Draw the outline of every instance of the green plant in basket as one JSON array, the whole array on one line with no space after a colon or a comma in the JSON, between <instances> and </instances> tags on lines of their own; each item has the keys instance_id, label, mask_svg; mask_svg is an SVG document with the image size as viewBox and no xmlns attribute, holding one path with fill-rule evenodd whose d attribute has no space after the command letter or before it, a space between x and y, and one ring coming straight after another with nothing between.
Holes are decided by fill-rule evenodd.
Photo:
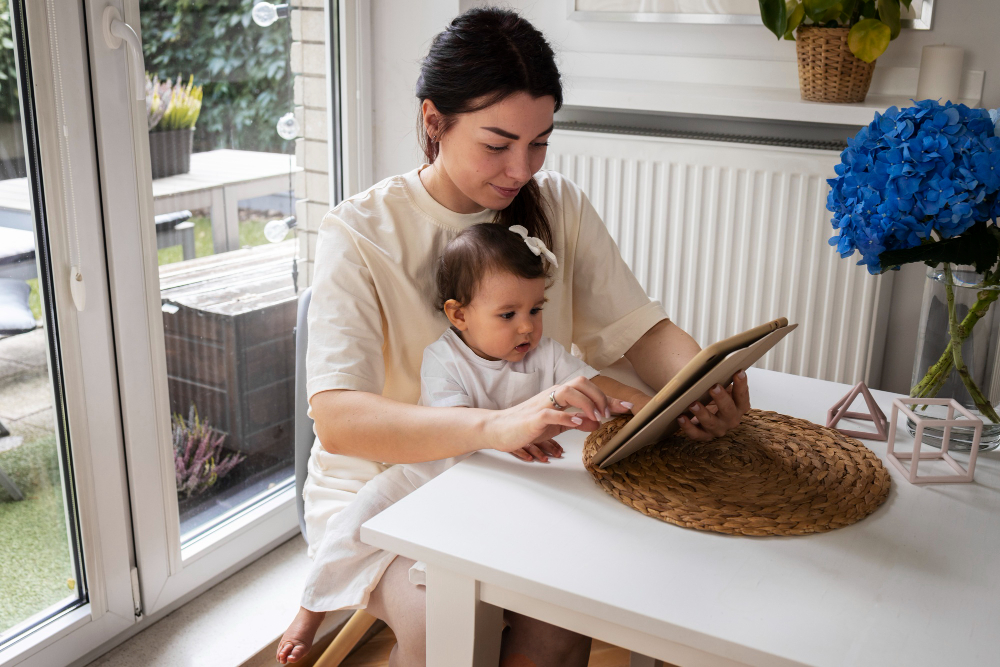
<instances>
[{"instance_id":1,"label":"green plant in basket","mask_svg":"<svg viewBox=\"0 0 1000 667\"><path fill-rule=\"evenodd\" d=\"M760 12L764 25L780 39L794 40L794 30L801 25L833 28L838 27L851 28L848 37L848 48L860 60L871 63L885 51L890 41L899 35L901 27L901 5L909 9L913 0L759 0Z\"/></svg>"},{"instance_id":2,"label":"green plant in basket","mask_svg":"<svg viewBox=\"0 0 1000 667\"><path fill-rule=\"evenodd\" d=\"M193 74L189 79L187 84L182 84L179 75L175 84L170 80L161 83L158 78L147 73L146 98L148 131L167 131L194 128L201 110L203 91L202 86L193 85Z\"/></svg>"}]
</instances>

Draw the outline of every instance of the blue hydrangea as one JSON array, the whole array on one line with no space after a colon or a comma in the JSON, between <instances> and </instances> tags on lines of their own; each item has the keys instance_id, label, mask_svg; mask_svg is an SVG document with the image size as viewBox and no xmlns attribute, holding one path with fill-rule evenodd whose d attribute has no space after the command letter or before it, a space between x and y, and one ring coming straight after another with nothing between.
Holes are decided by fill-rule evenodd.
<instances>
[{"instance_id":1,"label":"blue hydrangea","mask_svg":"<svg viewBox=\"0 0 1000 667\"><path fill-rule=\"evenodd\" d=\"M827 180L831 187L826 207L833 213L832 224L838 234L829 240L843 258L858 252L871 274L882 272L879 255L886 250L901 250L918 246L934 232L941 238L950 238L963 233L978 221L996 220L1000 210L1000 126L997 112L925 99L902 111L893 106L883 114L876 113L873 121L850 139L835 170L837 177Z\"/></svg>"}]
</instances>

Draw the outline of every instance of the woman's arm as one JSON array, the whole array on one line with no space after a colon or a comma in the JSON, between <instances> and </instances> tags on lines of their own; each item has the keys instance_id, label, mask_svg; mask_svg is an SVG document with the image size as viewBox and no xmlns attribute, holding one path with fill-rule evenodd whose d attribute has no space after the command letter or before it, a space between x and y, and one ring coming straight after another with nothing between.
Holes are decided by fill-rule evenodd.
<instances>
[{"instance_id":1,"label":"woman's arm","mask_svg":"<svg viewBox=\"0 0 1000 667\"><path fill-rule=\"evenodd\" d=\"M487 429L488 411L461 407L451 408L431 408L403 403L369 392L345 390L334 390L315 393L310 403L318 438L326 451L387 463L410 463L442 459L462 455L482 448Z\"/></svg>"},{"instance_id":2,"label":"woman's arm","mask_svg":"<svg viewBox=\"0 0 1000 667\"><path fill-rule=\"evenodd\" d=\"M392 400L373 393L348 390L323 391L314 395L310 403L318 439L328 452L388 463L411 463L448 458L483 449L511 452L537 441L550 438L568 429L593 430L599 425L590 415L605 413L610 408L604 394L586 378L578 377L557 387L560 404L580 408L581 413L566 412L552 408L548 390L506 410L488 410L462 407L450 408L416 406Z\"/></svg>"},{"instance_id":3,"label":"woman's arm","mask_svg":"<svg viewBox=\"0 0 1000 667\"><path fill-rule=\"evenodd\" d=\"M648 331L624 354L644 382L656 389L662 388L701 349L693 338L669 320L663 320ZM697 419L697 423L683 416L677 421L686 437L697 440L709 440L722 435L739 424L742 416L750 409L749 391L745 371L740 371L733 379L733 385L727 390L717 385L711 392L713 409L695 402L690 408L691 412Z\"/></svg>"}]
</instances>

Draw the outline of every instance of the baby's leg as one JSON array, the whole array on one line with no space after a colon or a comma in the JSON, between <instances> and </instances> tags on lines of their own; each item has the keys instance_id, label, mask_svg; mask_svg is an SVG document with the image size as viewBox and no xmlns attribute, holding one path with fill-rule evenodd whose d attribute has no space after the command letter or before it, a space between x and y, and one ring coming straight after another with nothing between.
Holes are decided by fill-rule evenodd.
<instances>
[{"instance_id":1,"label":"baby's leg","mask_svg":"<svg viewBox=\"0 0 1000 667\"><path fill-rule=\"evenodd\" d=\"M276 659L279 664L293 663L302 659L311 648L316 633L327 612L314 612L300 606L300 609L279 642Z\"/></svg>"},{"instance_id":2,"label":"baby's leg","mask_svg":"<svg viewBox=\"0 0 1000 667\"><path fill-rule=\"evenodd\" d=\"M367 609L369 613L385 622L392 630L396 637L397 643L390 656L389 667L423 667L426 662L425 588L409 582L409 570L415 561L397 556L388 567L370 597Z\"/></svg>"}]
</instances>

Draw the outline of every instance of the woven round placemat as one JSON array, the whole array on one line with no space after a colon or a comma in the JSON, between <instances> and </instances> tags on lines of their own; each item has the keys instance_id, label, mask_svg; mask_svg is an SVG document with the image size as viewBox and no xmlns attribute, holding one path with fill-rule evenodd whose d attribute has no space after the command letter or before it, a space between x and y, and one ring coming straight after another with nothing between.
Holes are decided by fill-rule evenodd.
<instances>
[{"instance_id":1,"label":"woven round placemat","mask_svg":"<svg viewBox=\"0 0 1000 667\"><path fill-rule=\"evenodd\" d=\"M584 464L603 489L623 503L647 515L683 527L729 534L758 536L811 534L833 530L857 522L874 511L888 497L890 476L880 460L860 442L831 429L782 414L753 409L744 417L742 423L724 436L708 442L697 442L675 435L654 446L647 447L602 470L590 464L595 451L629 420L625 416L608 422L587 437L583 457Z\"/></svg>"}]
</instances>

